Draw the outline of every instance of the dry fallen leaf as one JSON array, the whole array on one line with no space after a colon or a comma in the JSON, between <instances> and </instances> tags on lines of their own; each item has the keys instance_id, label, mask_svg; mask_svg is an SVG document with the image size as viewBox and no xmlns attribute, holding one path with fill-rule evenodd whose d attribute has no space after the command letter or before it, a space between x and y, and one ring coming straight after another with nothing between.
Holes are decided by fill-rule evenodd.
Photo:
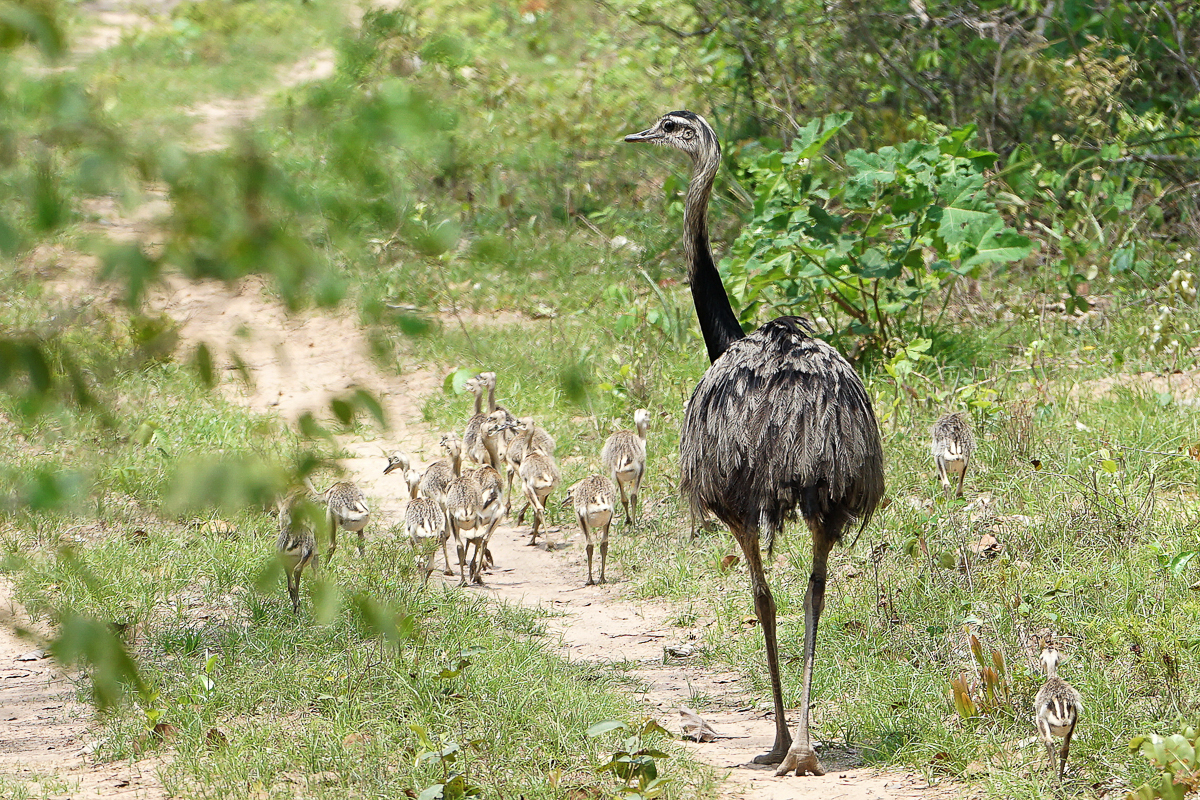
<instances>
[{"instance_id":1,"label":"dry fallen leaf","mask_svg":"<svg viewBox=\"0 0 1200 800\"><path fill-rule=\"evenodd\" d=\"M369 737L365 734L358 732L352 732L345 737L343 741L343 746L347 747L364 744L368 741Z\"/></svg>"},{"instance_id":2,"label":"dry fallen leaf","mask_svg":"<svg viewBox=\"0 0 1200 800\"><path fill-rule=\"evenodd\" d=\"M738 565L740 559L738 555L734 554L730 554L721 559L720 566L722 572L728 572Z\"/></svg>"},{"instance_id":3,"label":"dry fallen leaf","mask_svg":"<svg viewBox=\"0 0 1200 800\"><path fill-rule=\"evenodd\" d=\"M711 742L717 739L719 735L710 725L693 710L685 706L681 706L679 712L681 719L682 738L700 742Z\"/></svg>"},{"instance_id":4,"label":"dry fallen leaf","mask_svg":"<svg viewBox=\"0 0 1200 800\"><path fill-rule=\"evenodd\" d=\"M168 742L174 739L178 734L178 727L171 723L160 722L155 724L151 732L154 737L163 742Z\"/></svg>"},{"instance_id":5,"label":"dry fallen leaf","mask_svg":"<svg viewBox=\"0 0 1200 800\"><path fill-rule=\"evenodd\" d=\"M205 737L207 745L213 749L220 749L228 745L228 739L224 732L214 727L207 730Z\"/></svg>"},{"instance_id":6,"label":"dry fallen leaf","mask_svg":"<svg viewBox=\"0 0 1200 800\"><path fill-rule=\"evenodd\" d=\"M991 558L997 556L1003 549L1003 545L1001 545L995 536L989 533L985 533L980 537L979 541L968 545L968 550L982 558Z\"/></svg>"},{"instance_id":7,"label":"dry fallen leaf","mask_svg":"<svg viewBox=\"0 0 1200 800\"><path fill-rule=\"evenodd\" d=\"M757 625L759 621L756 616L751 615L743 618L742 621L743 625L749 626L753 626Z\"/></svg>"}]
</instances>

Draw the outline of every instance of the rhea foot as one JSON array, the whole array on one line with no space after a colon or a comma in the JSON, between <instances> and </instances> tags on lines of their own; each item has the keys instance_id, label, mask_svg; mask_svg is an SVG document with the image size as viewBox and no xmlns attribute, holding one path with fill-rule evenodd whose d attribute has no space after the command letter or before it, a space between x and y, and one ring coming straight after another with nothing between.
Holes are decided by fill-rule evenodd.
<instances>
[{"instance_id":1,"label":"rhea foot","mask_svg":"<svg viewBox=\"0 0 1200 800\"><path fill-rule=\"evenodd\" d=\"M811 747L799 747L789 750L775 774L777 776L785 776L793 773L798 776L809 774L816 776L825 775L815 752Z\"/></svg>"},{"instance_id":2,"label":"rhea foot","mask_svg":"<svg viewBox=\"0 0 1200 800\"><path fill-rule=\"evenodd\" d=\"M790 738L780 740L778 737L770 752L755 756L752 760L754 764L771 765L779 764L784 761L789 751L791 742Z\"/></svg>"}]
</instances>

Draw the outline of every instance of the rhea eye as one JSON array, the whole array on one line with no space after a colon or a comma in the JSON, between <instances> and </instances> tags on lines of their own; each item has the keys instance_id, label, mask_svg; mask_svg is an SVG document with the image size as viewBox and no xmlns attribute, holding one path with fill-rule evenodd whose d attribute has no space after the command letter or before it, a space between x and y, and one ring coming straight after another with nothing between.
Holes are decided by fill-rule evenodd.
<instances>
[{"instance_id":1,"label":"rhea eye","mask_svg":"<svg viewBox=\"0 0 1200 800\"><path fill-rule=\"evenodd\" d=\"M671 133L675 130L676 126L675 122L671 120L665 120L662 125L662 129L664 133Z\"/></svg>"}]
</instances>

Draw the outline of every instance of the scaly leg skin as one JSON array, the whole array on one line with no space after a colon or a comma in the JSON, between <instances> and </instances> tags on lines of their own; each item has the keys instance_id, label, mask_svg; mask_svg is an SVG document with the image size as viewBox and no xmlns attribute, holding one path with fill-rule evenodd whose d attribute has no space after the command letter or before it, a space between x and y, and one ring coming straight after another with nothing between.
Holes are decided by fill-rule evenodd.
<instances>
[{"instance_id":1,"label":"scaly leg skin","mask_svg":"<svg viewBox=\"0 0 1200 800\"><path fill-rule=\"evenodd\" d=\"M778 658L778 649L776 635L776 607L761 560L758 532L735 531L735 535L743 549L750 572L755 609L763 631L775 711L776 737L771 752L754 757L755 764L777 764L783 761L791 744L783 701Z\"/></svg>"},{"instance_id":2,"label":"scaly leg skin","mask_svg":"<svg viewBox=\"0 0 1200 800\"><path fill-rule=\"evenodd\" d=\"M959 478L958 483L956 498L960 499L964 496L963 489L963 485L965 480L965 476L967 469L968 463L965 459L962 463L962 467L957 478Z\"/></svg>"},{"instance_id":3,"label":"scaly leg skin","mask_svg":"<svg viewBox=\"0 0 1200 800\"><path fill-rule=\"evenodd\" d=\"M833 544L833 538L826 536L821 528L811 522L809 526L813 536L813 567L805 600L804 672L802 682L801 715L796 737L785 758L776 772L776 776L784 776L794 772L798 776L810 774L817 776L823 775L824 771L812 747L809 727L812 673L815 660L815 645L820 615L823 610L828 556Z\"/></svg>"},{"instance_id":4,"label":"scaly leg skin","mask_svg":"<svg viewBox=\"0 0 1200 800\"><path fill-rule=\"evenodd\" d=\"M604 537L600 544L600 574L599 583L603 585L606 581L605 575L608 546L607 536L608 532L607 525L604 532Z\"/></svg>"},{"instance_id":5,"label":"scaly leg skin","mask_svg":"<svg viewBox=\"0 0 1200 800\"><path fill-rule=\"evenodd\" d=\"M624 483L620 480L615 471L612 476L613 481L618 488L620 492L622 502L625 513L625 524L628 526L632 524L632 519L630 509L629 500L628 500Z\"/></svg>"},{"instance_id":6,"label":"scaly leg skin","mask_svg":"<svg viewBox=\"0 0 1200 800\"><path fill-rule=\"evenodd\" d=\"M585 585L590 586L594 585L593 574L593 559L594 545L590 544L586 544L586 550L588 565L588 578Z\"/></svg>"},{"instance_id":7,"label":"scaly leg skin","mask_svg":"<svg viewBox=\"0 0 1200 800\"><path fill-rule=\"evenodd\" d=\"M361 559L365 554L365 535L364 531L358 531L358 552Z\"/></svg>"},{"instance_id":8,"label":"scaly leg skin","mask_svg":"<svg viewBox=\"0 0 1200 800\"><path fill-rule=\"evenodd\" d=\"M1074 727L1073 726L1067 730L1060 753L1058 769L1058 783L1061 786L1069 753L1070 742L1073 734Z\"/></svg>"},{"instance_id":9,"label":"scaly leg skin","mask_svg":"<svg viewBox=\"0 0 1200 800\"><path fill-rule=\"evenodd\" d=\"M330 562L337 548L337 521L333 519L332 514L327 512L327 520L329 527L330 545L326 556L327 562Z\"/></svg>"},{"instance_id":10,"label":"scaly leg skin","mask_svg":"<svg viewBox=\"0 0 1200 800\"><path fill-rule=\"evenodd\" d=\"M640 490L640 485L643 477L641 473L636 474L632 485L631 496L632 517L631 524L638 520L638 501Z\"/></svg>"}]
</instances>

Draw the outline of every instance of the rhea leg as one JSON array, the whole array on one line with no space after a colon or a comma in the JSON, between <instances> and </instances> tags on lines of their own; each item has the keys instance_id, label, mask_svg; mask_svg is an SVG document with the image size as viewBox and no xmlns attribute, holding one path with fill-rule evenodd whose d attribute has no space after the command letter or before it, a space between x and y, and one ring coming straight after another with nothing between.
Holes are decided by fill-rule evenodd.
<instances>
[{"instance_id":1,"label":"rhea leg","mask_svg":"<svg viewBox=\"0 0 1200 800\"><path fill-rule=\"evenodd\" d=\"M458 558L460 578L460 586L466 586L466 547L463 543L461 537L457 524L451 518L451 526L453 531Z\"/></svg>"},{"instance_id":2,"label":"rhea leg","mask_svg":"<svg viewBox=\"0 0 1200 800\"><path fill-rule=\"evenodd\" d=\"M594 585L593 574L593 563L594 545L592 541L591 531L585 514L578 514L577 520L584 535L586 543L586 551L588 566L588 577L585 585L589 586Z\"/></svg>"},{"instance_id":3,"label":"rhea leg","mask_svg":"<svg viewBox=\"0 0 1200 800\"><path fill-rule=\"evenodd\" d=\"M784 760L791 743L791 737L788 730L782 692L776 634L776 605L765 575L760 552L758 532L734 529L734 534L743 550L750 573L755 610L763 632L775 712L776 738L771 750L767 753L755 757L753 762L761 764L777 764Z\"/></svg>"},{"instance_id":4,"label":"rhea leg","mask_svg":"<svg viewBox=\"0 0 1200 800\"><path fill-rule=\"evenodd\" d=\"M451 536L451 524L449 516L447 511L445 525L442 536L442 548L444 560L444 569L443 574L446 576L451 576L454 574L448 554L448 543Z\"/></svg>"},{"instance_id":5,"label":"rhea leg","mask_svg":"<svg viewBox=\"0 0 1200 800\"><path fill-rule=\"evenodd\" d=\"M632 517L630 511L630 505L624 484L615 471L612 474L613 483L618 487L625 512L625 523L627 526L632 524Z\"/></svg>"},{"instance_id":6,"label":"rhea leg","mask_svg":"<svg viewBox=\"0 0 1200 800\"><path fill-rule=\"evenodd\" d=\"M819 620L824 604L828 556L835 541L834 537L828 535L821 525L809 521L809 526L813 539L813 564L805 600L804 668L802 681L801 714L796 737L776 775L781 776L794 771L796 775L823 775L824 771L811 745L810 722L811 683L815 659L815 647Z\"/></svg>"},{"instance_id":7,"label":"rhea leg","mask_svg":"<svg viewBox=\"0 0 1200 800\"><path fill-rule=\"evenodd\" d=\"M600 572L599 583L603 585L606 581L605 575L608 546L608 541L607 536L608 532L606 524L604 535L599 547L600 553Z\"/></svg>"},{"instance_id":8,"label":"rhea leg","mask_svg":"<svg viewBox=\"0 0 1200 800\"><path fill-rule=\"evenodd\" d=\"M544 521L544 512L541 501L536 492L532 487L527 486L525 491L527 502L526 509L532 508L534 514L532 523L531 538L529 544L532 545L536 544L537 535L540 527ZM523 518L524 509L520 517Z\"/></svg>"},{"instance_id":9,"label":"rhea leg","mask_svg":"<svg viewBox=\"0 0 1200 800\"><path fill-rule=\"evenodd\" d=\"M1060 753L1060 757L1058 767L1058 781L1061 786L1069 753L1070 743L1073 734L1074 724L1067 729Z\"/></svg>"},{"instance_id":10,"label":"rhea leg","mask_svg":"<svg viewBox=\"0 0 1200 800\"><path fill-rule=\"evenodd\" d=\"M330 562L337 548L337 522L334 517L331 509L327 509L327 524L329 531L330 543L326 558Z\"/></svg>"},{"instance_id":11,"label":"rhea leg","mask_svg":"<svg viewBox=\"0 0 1200 800\"><path fill-rule=\"evenodd\" d=\"M635 474L632 485L630 503L632 507L632 521L636 522L638 518L638 501L640 490L640 486L644 473L640 471Z\"/></svg>"},{"instance_id":12,"label":"rhea leg","mask_svg":"<svg viewBox=\"0 0 1200 800\"><path fill-rule=\"evenodd\" d=\"M1059 768L1056 751L1054 746L1053 737L1048 722L1039 716L1037 723L1038 733L1046 748L1051 774L1061 774Z\"/></svg>"},{"instance_id":13,"label":"rhea leg","mask_svg":"<svg viewBox=\"0 0 1200 800\"><path fill-rule=\"evenodd\" d=\"M963 498L963 487L968 464L968 462L965 458L962 463L961 471L959 471L956 498Z\"/></svg>"},{"instance_id":14,"label":"rhea leg","mask_svg":"<svg viewBox=\"0 0 1200 800\"><path fill-rule=\"evenodd\" d=\"M288 594L293 606L294 613L299 614L299 574L302 567L298 566L287 571Z\"/></svg>"},{"instance_id":15,"label":"rhea leg","mask_svg":"<svg viewBox=\"0 0 1200 800\"><path fill-rule=\"evenodd\" d=\"M951 485L947 473L945 463L940 456L935 459L939 481L942 485L944 494L948 499Z\"/></svg>"}]
</instances>

